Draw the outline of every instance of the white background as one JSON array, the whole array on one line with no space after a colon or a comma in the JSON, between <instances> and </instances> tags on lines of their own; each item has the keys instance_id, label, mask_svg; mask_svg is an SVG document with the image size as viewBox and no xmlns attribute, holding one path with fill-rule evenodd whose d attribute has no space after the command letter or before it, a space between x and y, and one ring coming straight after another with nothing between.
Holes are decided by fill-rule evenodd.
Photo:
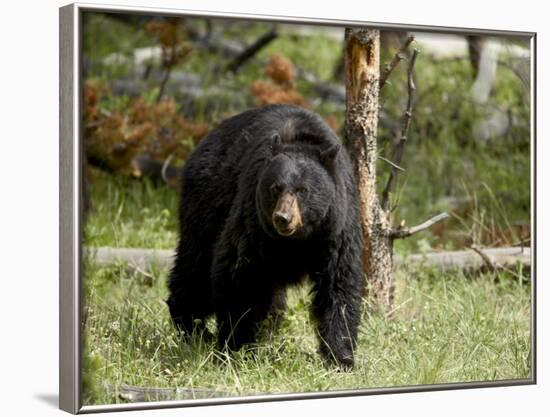
<instances>
[{"instance_id":1,"label":"white background","mask_svg":"<svg viewBox=\"0 0 550 417\"><path fill-rule=\"evenodd\" d=\"M30 1L3 1L0 25L0 180L2 184L0 202L1 276L0 301L1 314L0 341L0 414L39 416L62 415L57 409L58 347L58 8L66 3L55 0ZM340 0L335 2L280 0L267 2L206 0L170 1L140 0L131 1L115 0L120 4L278 15L450 26L517 30L538 32L538 158L539 162L538 251L539 256L538 293L538 385L532 386L373 396L357 398L297 401L138 412L144 416L191 416L226 415L230 416L333 415L351 414L355 415L460 416L510 416L543 415L543 406L549 404L548 314L547 297L548 246L546 242L548 221L544 214L549 205L544 190L545 180L549 178L548 113L550 65L547 43L550 34L549 13L544 8L545 1L411 1L396 0L376 1Z\"/></svg>"}]
</instances>

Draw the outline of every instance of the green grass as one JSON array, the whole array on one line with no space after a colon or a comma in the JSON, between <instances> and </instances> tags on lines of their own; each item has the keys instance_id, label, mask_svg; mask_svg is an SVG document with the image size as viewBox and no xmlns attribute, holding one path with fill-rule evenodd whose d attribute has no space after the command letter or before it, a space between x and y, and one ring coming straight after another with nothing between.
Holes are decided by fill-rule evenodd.
<instances>
[{"instance_id":1,"label":"green grass","mask_svg":"<svg viewBox=\"0 0 550 417\"><path fill-rule=\"evenodd\" d=\"M98 171L93 171L90 181L90 193L91 209L87 216L84 228L84 239L86 244L90 246L139 247L161 249L172 249L176 246L177 230L177 218L178 196L176 190L162 186L156 186L147 179L140 181L122 176L114 176Z\"/></svg>"},{"instance_id":2,"label":"green grass","mask_svg":"<svg viewBox=\"0 0 550 417\"><path fill-rule=\"evenodd\" d=\"M317 343L309 312L310 299L305 286L290 291L290 306L280 330L251 349L254 353L242 351L230 356L216 350L213 344L197 338L190 344L182 343L171 325L166 304L166 270L156 268L146 271L132 271L123 264L114 264L103 268L88 261L85 270L86 294L85 301L84 404L98 404L121 402L116 390L123 384L150 387L208 388L236 395L266 393L304 392L456 382L527 378L530 374L530 286L512 276L487 274L469 278L459 272L443 273L433 270L411 270L398 276L399 283L396 310L391 319L364 309L356 356L356 367L351 373L343 373L325 367L316 351Z\"/></svg>"}]
</instances>

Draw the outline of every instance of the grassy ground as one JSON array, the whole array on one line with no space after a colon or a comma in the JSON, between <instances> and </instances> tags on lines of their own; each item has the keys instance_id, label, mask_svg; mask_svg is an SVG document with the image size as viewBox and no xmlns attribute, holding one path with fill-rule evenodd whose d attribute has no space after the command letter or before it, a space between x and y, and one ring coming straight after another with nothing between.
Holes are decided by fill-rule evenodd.
<instances>
[{"instance_id":1,"label":"grassy ground","mask_svg":"<svg viewBox=\"0 0 550 417\"><path fill-rule=\"evenodd\" d=\"M443 274L434 270L411 270L399 274L399 287L395 313L390 319L370 312L366 308L360 329L355 368L352 373L342 373L324 366L316 352L316 337L308 312L310 301L306 286L289 291L290 307L279 332L269 337L252 349L255 354L240 352L230 357L216 350L213 344L197 338L192 344L181 343L171 324L166 304L166 270L130 271L123 263L104 267L86 263L84 401L87 405L120 402L116 389L123 384L151 387L211 388L221 392L236 394L301 392L455 382L527 378L530 372L530 286L514 277L488 274L469 278L458 272Z\"/></svg>"},{"instance_id":2,"label":"grassy ground","mask_svg":"<svg viewBox=\"0 0 550 417\"><path fill-rule=\"evenodd\" d=\"M165 303L167 270L154 267L146 271L129 270L124 264L99 266L90 261L84 267L85 304L84 397L86 405L121 401L116 390L123 384L147 387L180 387L209 388L232 394L299 392L453 382L526 378L530 372L530 285L514 276L487 274L467 277L459 271L442 273L435 270L415 269L398 273L397 309L391 320L371 312L366 307L360 330L356 369L348 374L326 369L316 353L316 337L308 313L309 299L306 288L292 289L290 307L280 332L255 348L256 355L241 353L228 357L216 350L214 345L197 340L191 345L181 343L171 324ZM95 173L91 189L92 208L85 226L85 243L90 246L174 248L177 235L177 194L174 190L135 180Z\"/></svg>"},{"instance_id":3,"label":"grassy ground","mask_svg":"<svg viewBox=\"0 0 550 417\"><path fill-rule=\"evenodd\" d=\"M177 234L177 218L178 196L176 191L168 187L157 187L148 180L138 181L122 176L112 176L99 171L91 170L91 181L90 192L91 210L88 214L84 228L85 241L88 246L136 247L162 249L175 249Z\"/></svg>"},{"instance_id":4,"label":"grassy ground","mask_svg":"<svg viewBox=\"0 0 550 417\"><path fill-rule=\"evenodd\" d=\"M181 387L208 388L231 394L299 392L453 382L526 378L530 372L530 284L513 276L487 274L468 277L458 271L443 273L436 270L416 269L398 272L397 311L390 320L365 308L359 335L356 369L348 374L325 368L316 352L316 338L308 312L310 301L306 287L290 291L290 307L280 332L254 348L255 355L240 352L230 358L217 351L212 343L196 340L192 345L181 343L171 324L165 303L167 270L153 267L147 271L130 269L124 264L100 266L88 260L84 269L85 303L84 344L84 399L86 404L121 402L116 390L124 384L146 387ZM173 248L176 241L177 215L177 194L174 190L138 181L96 173L91 190L92 209L85 227L85 243L90 246L132 246L154 248Z\"/></svg>"}]
</instances>

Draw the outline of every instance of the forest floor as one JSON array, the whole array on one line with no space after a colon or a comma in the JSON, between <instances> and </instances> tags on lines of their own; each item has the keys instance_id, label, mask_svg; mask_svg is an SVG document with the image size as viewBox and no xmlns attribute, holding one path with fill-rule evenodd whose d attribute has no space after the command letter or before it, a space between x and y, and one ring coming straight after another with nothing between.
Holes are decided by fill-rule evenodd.
<instances>
[{"instance_id":1,"label":"forest floor","mask_svg":"<svg viewBox=\"0 0 550 417\"><path fill-rule=\"evenodd\" d=\"M326 368L318 354L314 326L308 312L311 301L307 284L289 290L289 308L279 331L267 337L254 346L230 356L217 350L210 340L197 337L190 343L183 343L173 327L165 304L167 268L153 265L145 270L136 270L123 263L100 266L88 259L84 267L84 404L123 403L124 386L193 389L198 393L205 389L213 395L239 395L320 391L474 381L489 381L528 378L531 371L531 292L529 270L515 275L504 272L477 274L412 267L398 270L395 310L390 318L371 311L365 302L356 355L356 368L349 373ZM177 194L167 187L156 187L148 182L124 181L101 175L96 188L103 198L92 198L93 207L86 224L85 241L92 246L106 245L124 247L173 248L176 242Z\"/></svg>"}]
</instances>

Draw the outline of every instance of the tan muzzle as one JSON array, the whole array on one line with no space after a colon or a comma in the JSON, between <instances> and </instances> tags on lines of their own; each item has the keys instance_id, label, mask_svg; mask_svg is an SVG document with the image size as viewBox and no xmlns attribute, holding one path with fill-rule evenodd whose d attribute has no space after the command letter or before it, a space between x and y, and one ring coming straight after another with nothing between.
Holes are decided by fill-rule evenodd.
<instances>
[{"instance_id":1,"label":"tan muzzle","mask_svg":"<svg viewBox=\"0 0 550 417\"><path fill-rule=\"evenodd\" d=\"M302 225L302 218L297 197L294 193L286 192L280 195L272 216L272 222L275 229L280 236L290 236L296 232Z\"/></svg>"}]
</instances>

